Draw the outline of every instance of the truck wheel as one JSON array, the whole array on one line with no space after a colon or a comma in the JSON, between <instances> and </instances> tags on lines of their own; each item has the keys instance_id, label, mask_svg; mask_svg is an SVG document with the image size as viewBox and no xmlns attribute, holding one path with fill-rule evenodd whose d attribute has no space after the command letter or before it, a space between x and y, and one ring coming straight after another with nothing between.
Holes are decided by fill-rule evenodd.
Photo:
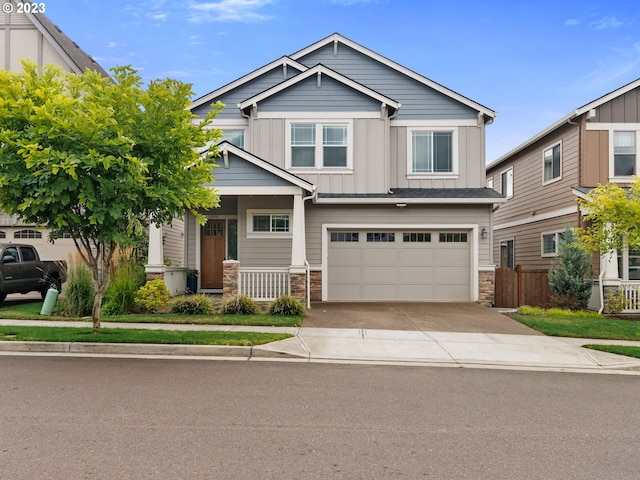
<instances>
[{"instance_id":1,"label":"truck wheel","mask_svg":"<svg viewBox=\"0 0 640 480\"><path fill-rule=\"evenodd\" d=\"M5 293L0 292L0 305L6 298L7 294Z\"/></svg>"}]
</instances>

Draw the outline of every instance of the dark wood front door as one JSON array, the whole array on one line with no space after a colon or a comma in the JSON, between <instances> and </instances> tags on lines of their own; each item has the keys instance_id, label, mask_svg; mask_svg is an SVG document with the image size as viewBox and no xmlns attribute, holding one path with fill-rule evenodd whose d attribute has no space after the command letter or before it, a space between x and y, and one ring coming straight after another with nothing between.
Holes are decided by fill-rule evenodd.
<instances>
[{"instance_id":1,"label":"dark wood front door","mask_svg":"<svg viewBox=\"0 0 640 480\"><path fill-rule=\"evenodd\" d=\"M202 227L201 244L201 288L206 289L218 289L223 287L223 262L225 258L226 248L226 220L208 220L206 224Z\"/></svg>"}]
</instances>

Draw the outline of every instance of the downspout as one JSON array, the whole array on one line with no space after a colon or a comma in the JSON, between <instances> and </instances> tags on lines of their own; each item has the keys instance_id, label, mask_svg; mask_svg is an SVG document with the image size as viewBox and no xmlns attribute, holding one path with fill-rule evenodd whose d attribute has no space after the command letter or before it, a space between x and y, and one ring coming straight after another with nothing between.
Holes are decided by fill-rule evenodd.
<instances>
[{"instance_id":1,"label":"downspout","mask_svg":"<svg viewBox=\"0 0 640 480\"><path fill-rule=\"evenodd\" d=\"M310 265L306 256L306 247L305 249L305 257L304 261L306 268L306 289L307 305L307 309L311 309L310 300ZM315 199L317 194L316 187L315 184L311 196L303 197L302 201L304 207L304 202L311 199ZM305 229L306 227L306 218L305 219ZM304 216L306 217L306 212ZM306 237L305 240L306 243Z\"/></svg>"},{"instance_id":2,"label":"downspout","mask_svg":"<svg viewBox=\"0 0 640 480\"><path fill-rule=\"evenodd\" d=\"M390 184L391 154L390 150L391 146L390 144L391 130L391 122L399 113L402 104L398 104L398 107L391 116L386 116L385 121L386 125L385 132L386 146L385 157L385 167L384 172L385 178L384 182L388 194L393 194ZM384 105L384 110L388 112L388 106Z\"/></svg>"}]
</instances>

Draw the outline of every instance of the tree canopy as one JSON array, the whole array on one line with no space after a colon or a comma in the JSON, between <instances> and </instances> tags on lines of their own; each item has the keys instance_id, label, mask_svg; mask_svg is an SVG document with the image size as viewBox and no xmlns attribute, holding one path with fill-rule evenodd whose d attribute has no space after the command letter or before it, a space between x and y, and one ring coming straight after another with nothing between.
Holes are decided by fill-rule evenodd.
<instances>
[{"instance_id":1,"label":"tree canopy","mask_svg":"<svg viewBox=\"0 0 640 480\"><path fill-rule=\"evenodd\" d=\"M579 199L579 203L582 210L587 212L585 218L587 226L581 232L580 238L590 249L605 252L609 252L627 247L631 249L640 250L640 190L640 179L636 176L630 187L625 188L613 183L599 185L588 194L585 199Z\"/></svg>"},{"instance_id":2,"label":"tree canopy","mask_svg":"<svg viewBox=\"0 0 640 480\"><path fill-rule=\"evenodd\" d=\"M151 81L146 88L135 70L127 66L112 69L113 80L88 70L79 76L54 66L41 67L25 61L22 72L0 71L0 210L19 216L25 222L50 228L54 239L66 231L71 234L82 257L92 270L96 296L93 313L94 330L99 330L100 301L109 281L109 264L116 247L128 245L151 223L161 225L189 211L202 221L200 210L217 206L218 198L208 185L212 184L217 148L213 146L221 133L209 125L223 106L217 103L201 123L194 122L194 117L188 109L193 94L190 85L171 79Z\"/></svg>"}]
</instances>

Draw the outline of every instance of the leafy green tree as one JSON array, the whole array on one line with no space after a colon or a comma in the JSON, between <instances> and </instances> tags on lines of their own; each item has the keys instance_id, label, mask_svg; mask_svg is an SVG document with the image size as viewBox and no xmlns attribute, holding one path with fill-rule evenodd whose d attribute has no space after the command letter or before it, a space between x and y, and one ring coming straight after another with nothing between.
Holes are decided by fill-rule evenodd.
<instances>
[{"instance_id":1,"label":"leafy green tree","mask_svg":"<svg viewBox=\"0 0 640 480\"><path fill-rule=\"evenodd\" d=\"M204 222L198 209L218 206L218 198L210 188L202 185L212 183L217 149L212 147L221 134L209 125L223 106L217 103L202 123L195 123L188 107L192 93L190 85L171 79L151 81L145 89L136 71L128 66L112 69L113 81L89 70L79 76L52 66L41 67L25 61L23 72L0 71L0 209L20 217L29 224L37 224L51 229L53 239L65 232L70 233L82 258L91 270L96 295L92 311L93 331L100 332L100 311L103 296L109 284L110 263L117 246L131 245L142 234L150 223L165 224L188 211Z\"/></svg>"},{"instance_id":2,"label":"leafy green tree","mask_svg":"<svg viewBox=\"0 0 640 480\"><path fill-rule=\"evenodd\" d=\"M626 246L631 249L640 249L640 199L640 180L636 176L630 187L626 189L612 183L604 185L600 185L589 193L585 199L579 199L579 203L582 209L588 213L585 217L587 225L581 232L581 239L591 250L600 251L604 253L619 250Z\"/></svg>"},{"instance_id":3,"label":"leafy green tree","mask_svg":"<svg viewBox=\"0 0 640 480\"><path fill-rule=\"evenodd\" d=\"M556 301L563 306L582 309L586 308L591 294L593 282L593 269L590 256L587 251L579 242L571 227L567 227L561 236L558 247L558 254L548 274L550 288L557 296Z\"/></svg>"}]
</instances>

